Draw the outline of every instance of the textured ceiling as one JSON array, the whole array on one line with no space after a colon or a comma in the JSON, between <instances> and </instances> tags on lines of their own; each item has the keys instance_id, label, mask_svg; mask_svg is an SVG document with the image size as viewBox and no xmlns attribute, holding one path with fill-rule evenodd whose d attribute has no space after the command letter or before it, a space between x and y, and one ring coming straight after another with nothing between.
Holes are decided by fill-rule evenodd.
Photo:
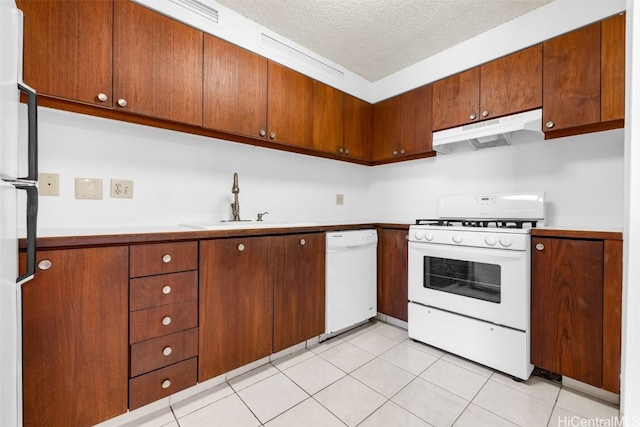
<instances>
[{"instance_id":1,"label":"textured ceiling","mask_svg":"<svg viewBox=\"0 0 640 427\"><path fill-rule=\"evenodd\" d=\"M226 7L371 81L375 81L548 3L553 0L215 0Z\"/></svg>"}]
</instances>

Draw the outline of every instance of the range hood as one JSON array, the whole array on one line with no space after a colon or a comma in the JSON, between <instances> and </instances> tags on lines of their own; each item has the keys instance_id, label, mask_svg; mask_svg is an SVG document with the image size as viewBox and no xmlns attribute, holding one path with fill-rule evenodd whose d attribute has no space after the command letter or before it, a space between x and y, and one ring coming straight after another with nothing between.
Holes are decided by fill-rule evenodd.
<instances>
[{"instance_id":1,"label":"range hood","mask_svg":"<svg viewBox=\"0 0 640 427\"><path fill-rule=\"evenodd\" d=\"M468 151L499 146L510 145L515 142L526 142L539 141L545 139L542 130L542 109L530 111L462 126L441 131L433 132L433 148L436 152L446 154L459 151Z\"/></svg>"}]
</instances>

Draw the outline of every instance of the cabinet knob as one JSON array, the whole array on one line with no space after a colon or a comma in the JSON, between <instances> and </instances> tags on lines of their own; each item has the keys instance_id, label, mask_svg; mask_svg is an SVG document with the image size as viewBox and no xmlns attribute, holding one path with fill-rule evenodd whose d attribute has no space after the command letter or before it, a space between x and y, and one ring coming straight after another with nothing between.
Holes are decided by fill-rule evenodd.
<instances>
[{"instance_id":1,"label":"cabinet knob","mask_svg":"<svg viewBox=\"0 0 640 427\"><path fill-rule=\"evenodd\" d=\"M127 105L127 101L125 99L119 98L117 102L118 106L123 107L125 107Z\"/></svg>"},{"instance_id":2,"label":"cabinet knob","mask_svg":"<svg viewBox=\"0 0 640 427\"><path fill-rule=\"evenodd\" d=\"M403 147L400 151L400 154L405 154L406 152L406 151Z\"/></svg>"},{"instance_id":3,"label":"cabinet knob","mask_svg":"<svg viewBox=\"0 0 640 427\"><path fill-rule=\"evenodd\" d=\"M343 154L344 152L343 148L339 148L338 151L339 154Z\"/></svg>"},{"instance_id":4,"label":"cabinet knob","mask_svg":"<svg viewBox=\"0 0 640 427\"><path fill-rule=\"evenodd\" d=\"M304 239L300 239L300 245L304 246L306 244L306 240Z\"/></svg>"},{"instance_id":5,"label":"cabinet knob","mask_svg":"<svg viewBox=\"0 0 640 427\"><path fill-rule=\"evenodd\" d=\"M471 113L473 114L470 114L469 119L471 120L475 120L477 117L475 113Z\"/></svg>"},{"instance_id":6,"label":"cabinet knob","mask_svg":"<svg viewBox=\"0 0 640 427\"><path fill-rule=\"evenodd\" d=\"M108 100L108 96L107 95L103 93L99 93L97 96L97 99L102 102L104 102Z\"/></svg>"},{"instance_id":7,"label":"cabinet knob","mask_svg":"<svg viewBox=\"0 0 640 427\"><path fill-rule=\"evenodd\" d=\"M237 250L242 252L243 251L245 250L245 245L241 243L241 245L240 243L237 247Z\"/></svg>"},{"instance_id":8,"label":"cabinet knob","mask_svg":"<svg viewBox=\"0 0 640 427\"><path fill-rule=\"evenodd\" d=\"M166 379L162 381L161 386L164 389L168 389L171 385L171 381L168 379Z\"/></svg>"},{"instance_id":9,"label":"cabinet knob","mask_svg":"<svg viewBox=\"0 0 640 427\"><path fill-rule=\"evenodd\" d=\"M545 126L546 126L546 128L550 129L554 127L555 126L554 122L550 121L548 121Z\"/></svg>"},{"instance_id":10,"label":"cabinet knob","mask_svg":"<svg viewBox=\"0 0 640 427\"><path fill-rule=\"evenodd\" d=\"M484 110L482 113L483 118L484 117L487 117L489 114L488 110Z\"/></svg>"},{"instance_id":11,"label":"cabinet knob","mask_svg":"<svg viewBox=\"0 0 640 427\"><path fill-rule=\"evenodd\" d=\"M166 346L168 347L163 348L162 352L164 356L168 356L172 354L172 348L170 346Z\"/></svg>"},{"instance_id":12,"label":"cabinet knob","mask_svg":"<svg viewBox=\"0 0 640 427\"><path fill-rule=\"evenodd\" d=\"M51 268L52 266L52 264L50 260L46 259L41 261L38 264L39 269L43 270L47 270Z\"/></svg>"},{"instance_id":13,"label":"cabinet knob","mask_svg":"<svg viewBox=\"0 0 640 427\"><path fill-rule=\"evenodd\" d=\"M397 150L394 150L393 152L393 156L397 156L399 154Z\"/></svg>"},{"instance_id":14,"label":"cabinet knob","mask_svg":"<svg viewBox=\"0 0 640 427\"><path fill-rule=\"evenodd\" d=\"M345 149L344 151L347 156L351 153L350 152L349 149Z\"/></svg>"},{"instance_id":15,"label":"cabinet knob","mask_svg":"<svg viewBox=\"0 0 640 427\"><path fill-rule=\"evenodd\" d=\"M165 285L162 289L162 293L165 295L168 295L171 291L172 290L170 286L169 285Z\"/></svg>"},{"instance_id":16,"label":"cabinet knob","mask_svg":"<svg viewBox=\"0 0 640 427\"><path fill-rule=\"evenodd\" d=\"M275 139L276 137L276 136L275 132L271 132L269 135L270 139Z\"/></svg>"},{"instance_id":17,"label":"cabinet knob","mask_svg":"<svg viewBox=\"0 0 640 427\"><path fill-rule=\"evenodd\" d=\"M266 131L262 129L262 130L259 131L259 135L262 137L264 137L266 135Z\"/></svg>"},{"instance_id":18,"label":"cabinet knob","mask_svg":"<svg viewBox=\"0 0 640 427\"><path fill-rule=\"evenodd\" d=\"M545 249L545 248L544 244L540 243L539 243L535 245L535 248L539 251L541 251Z\"/></svg>"},{"instance_id":19,"label":"cabinet knob","mask_svg":"<svg viewBox=\"0 0 640 427\"><path fill-rule=\"evenodd\" d=\"M164 256L163 254L162 261L163 263L167 263L171 262L172 258L171 255L167 254L165 254Z\"/></svg>"},{"instance_id":20,"label":"cabinet knob","mask_svg":"<svg viewBox=\"0 0 640 427\"><path fill-rule=\"evenodd\" d=\"M165 316L162 320L162 324L165 326L167 326L171 324L172 320L170 316Z\"/></svg>"}]
</instances>

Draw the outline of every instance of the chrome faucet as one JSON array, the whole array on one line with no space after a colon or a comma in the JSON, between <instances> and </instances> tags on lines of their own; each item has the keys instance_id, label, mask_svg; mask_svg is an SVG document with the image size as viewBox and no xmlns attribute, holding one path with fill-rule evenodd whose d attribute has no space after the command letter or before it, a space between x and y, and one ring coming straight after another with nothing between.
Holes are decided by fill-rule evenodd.
<instances>
[{"instance_id":1,"label":"chrome faucet","mask_svg":"<svg viewBox=\"0 0 640 427\"><path fill-rule=\"evenodd\" d=\"M234 195L234 201L231 205L232 211L232 221L240 221L240 207L238 199L239 188L238 181L238 174L234 172L234 178L233 183L232 190L231 190Z\"/></svg>"}]
</instances>

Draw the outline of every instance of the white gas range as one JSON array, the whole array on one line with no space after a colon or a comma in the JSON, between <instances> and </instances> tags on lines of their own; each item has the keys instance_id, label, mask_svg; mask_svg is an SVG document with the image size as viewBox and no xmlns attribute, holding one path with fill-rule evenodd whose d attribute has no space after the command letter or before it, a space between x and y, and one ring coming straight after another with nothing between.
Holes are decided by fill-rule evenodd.
<instances>
[{"instance_id":1,"label":"white gas range","mask_svg":"<svg viewBox=\"0 0 640 427\"><path fill-rule=\"evenodd\" d=\"M408 278L409 306L408 328L410 337L522 379L527 379L533 370L530 360L530 230L544 220L544 192L458 196L444 196L439 199L438 218L418 220L410 228Z\"/></svg>"}]
</instances>

